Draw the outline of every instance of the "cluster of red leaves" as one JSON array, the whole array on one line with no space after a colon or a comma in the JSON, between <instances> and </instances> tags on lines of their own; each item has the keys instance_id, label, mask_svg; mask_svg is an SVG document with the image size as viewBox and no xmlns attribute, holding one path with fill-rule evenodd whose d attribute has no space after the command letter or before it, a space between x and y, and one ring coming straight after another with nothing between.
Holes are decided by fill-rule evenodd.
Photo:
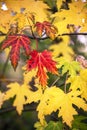
<instances>
[{"instance_id":1,"label":"cluster of red leaves","mask_svg":"<svg viewBox=\"0 0 87 130\"><path fill-rule=\"evenodd\" d=\"M30 58L27 62L27 70L29 70L29 71L35 68L36 70L37 68L37 77L38 77L40 82L42 86L46 86L48 77L47 75L47 71L53 73L53 74L57 74L56 62L52 60L52 56L50 51L44 50L44 51L40 53L35 50L32 51L31 48L30 44L31 42L29 38L30 37L28 37L24 35L18 34L14 35L16 34L12 35L9 35L2 45L1 49L3 50L4 49L8 47L11 47L10 54L10 58L12 66L13 66L14 70L16 70L18 63L18 62L20 58L20 48L23 47L27 56L30 56ZM42 36L42 34L45 30L45 34L52 38L53 39L54 39L56 31L56 29L51 25L52 24L46 21L45 21L42 23L38 22L35 24L37 33L41 36Z\"/></svg>"},{"instance_id":2,"label":"cluster of red leaves","mask_svg":"<svg viewBox=\"0 0 87 130\"><path fill-rule=\"evenodd\" d=\"M42 86L46 86L48 77L46 73L48 71L54 74L59 74L57 73L56 62L52 60L52 57L51 52L50 52L46 50L45 49L42 53L35 51L37 50L34 50L30 53L31 57L27 62L27 70L29 70L29 71L35 68L37 68L37 77L38 77L40 82Z\"/></svg>"},{"instance_id":3,"label":"cluster of red leaves","mask_svg":"<svg viewBox=\"0 0 87 130\"><path fill-rule=\"evenodd\" d=\"M20 48L23 47L25 51L26 55L29 55L30 51L30 40L27 36L23 35L19 36L20 35L9 35L4 43L3 43L1 48L2 50L10 46L11 46L10 54L10 58L12 65L14 69L15 70L18 64L18 63L20 56Z\"/></svg>"},{"instance_id":4,"label":"cluster of red leaves","mask_svg":"<svg viewBox=\"0 0 87 130\"><path fill-rule=\"evenodd\" d=\"M57 34L57 29L50 23L46 21L45 21L42 23L38 22L35 24L37 33L38 33L41 38L44 32L45 34L46 32L47 37L48 36L52 39L56 38L55 37L56 32Z\"/></svg>"}]
</instances>

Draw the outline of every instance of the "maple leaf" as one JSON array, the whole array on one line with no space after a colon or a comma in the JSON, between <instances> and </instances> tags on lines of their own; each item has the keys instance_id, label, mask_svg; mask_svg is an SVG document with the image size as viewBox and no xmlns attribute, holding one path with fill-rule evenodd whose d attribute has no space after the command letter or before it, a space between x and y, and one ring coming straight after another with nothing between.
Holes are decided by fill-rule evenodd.
<instances>
[{"instance_id":1,"label":"maple leaf","mask_svg":"<svg viewBox=\"0 0 87 130\"><path fill-rule=\"evenodd\" d=\"M41 87L36 91L35 92L31 91L31 89L29 85L25 84L23 84L21 85L16 82L14 83L10 83L12 84L7 85L8 90L5 92L4 101L8 100L9 99L14 97L15 96L16 96L14 100L13 106L17 108L16 109L19 115L20 114L21 114L23 109L23 105L28 104L26 103L38 102L36 101L40 100L41 96L42 96L42 92Z\"/></svg>"},{"instance_id":2,"label":"maple leaf","mask_svg":"<svg viewBox=\"0 0 87 130\"><path fill-rule=\"evenodd\" d=\"M11 62L14 69L16 69L17 65L18 65L18 61L20 57L19 58L20 52L20 47L23 47L25 50L26 55L29 55L30 51L30 40L27 36L23 35L20 36L16 35L9 35L2 45L1 49L4 49L10 46L11 46L10 57Z\"/></svg>"},{"instance_id":3,"label":"maple leaf","mask_svg":"<svg viewBox=\"0 0 87 130\"><path fill-rule=\"evenodd\" d=\"M54 45L50 45L49 50L52 50L52 54L54 57L58 57L58 56L62 55L66 58L70 60L74 58L73 57L74 53L72 49L69 45L69 37L68 36L64 36L62 40L59 44L57 43L52 44Z\"/></svg>"},{"instance_id":4,"label":"maple leaf","mask_svg":"<svg viewBox=\"0 0 87 130\"><path fill-rule=\"evenodd\" d=\"M13 0L11 3L11 0L5 0L4 3L5 1L7 8L8 6L8 10L12 10L12 11L20 13L20 9L24 8L26 10L23 12L27 13L25 12L33 12L34 13L36 17L36 21L40 21L41 22L45 20L48 20L48 12L50 11L46 10L50 8L46 5L48 4L43 3L42 1L28 0L24 1L26 0L22 0L20 3L20 0ZM40 8L38 10L38 7L42 7Z\"/></svg>"},{"instance_id":5,"label":"maple leaf","mask_svg":"<svg viewBox=\"0 0 87 130\"><path fill-rule=\"evenodd\" d=\"M83 110L87 111L87 105L83 99L79 97L81 94L81 92L79 91L72 91L68 93L64 93L63 90L62 90L59 88L55 86L54 86L50 88L48 88L46 89L42 97L41 98L40 102L37 108L38 114L38 118L39 118L41 123L43 124L43 123L45 116L45 115L49 115L53 112L57 112L55 111L59 110L58 116L61 117L62 115L63 122L67 122L65 123L71 127L72 122L74 119L73 115L76 115L77 113L77 112L73 106L72 106L73 104L77 106L78 108L82 108Z\"/></svg>"},{"instance_id":6,"label":"maple leaf","mask_svg":"<svg viewBox=\"0 0 87 130\"><path fill-rule=\"evenodd\" d=\"M73 77L68 78L67 83L71 83L70 88L68 89L75 91L79 89L82 93L81 92L81 97L85 99L86 101L87 99L87 69L84 69L80 70L80 71L79 75L77 75Z\"/></svg>"},{"instance_id":7,"label":"maple leaf","mask_svg":"<svg viewBox=\"0 0 87 130\"><path fill-rule=\"evenodd\" d=\"M16 94L16 96L13 106L16 106L16 108L19 114L21 114L21 113L23 109L23 105L25 102L25 95L27 97L29 93L29 89L28 86L22 85L21 87L18 83L14 82L16 83L12 83L7 86L7 88L9 88L7 92L6 93L5 98L4 96L4 101L8 100L10 98L14 97Z\"/></svg>"},{"instance_id":8,"label":"maple leaf","mask_svg":"<svg viewBox=\"0 0 87 130\"><path fill-rule=\"evenodd\" d=\"M57 67L60 68L62 67L62 71L61 69L63 75L65 73L66 73L67 71L70 76L74 76L78 73L76 72L79 72L81 68L79 63L76 61L70 61L63 57L59 57L61 58L57 58L58 63Z\"/></svg>"},{"instance_id":9,"label":"maple leaf","mask_svg":"<svg viewBox=\"0 0 87 130\"><path fill-rule=\"evenodd\" d=\"M87 19L86 14L87 8L83 7L86 5L86 2L79 1L75 1L73 2L68 4L69 6L69 10L61 9L61 11L57 12L50 17L55 18L53 23L58 29L58 33L60 34L67 33L69 32L68 25L72 25L79 26L81 27L80 31L82 32L84 31L85 33L87 24L86 19Z\"/></svg>"},{"instance_id":10,"label":"maple leaf","mask_svg":"<svg viewBox=\"0 0 87 130\"><path fill-rule=\"evenodd\" d=\"M40 83L43 85L41 86L46 86L48 77L46 73L48 71L54 74L57 74L56 62L52 60L52 57L51 52L50 52L46 50L44 50L44 51L40 53L35 50L33 51L32 51L30 55L31 55L31 60L30 58L27 62L27 66L26 64L27 71L28 69L29 71L35 68L39 69L37 71L37 78L38 76Z\"/></svg>"},{"instance_id":11,"label":"maple leaf","mask_svg":"<svg viewBox=\"0 0 87 130\"><path fill-rule=\"evenodd\" d=\"M46 32L47 36L48 36L53 39L54 39L57 31L55 27L50 23L46 21L45 21L42 23L38 22L35 24L36 28L36 30L41 38L42 34L43 36L43 32Z\"/></svg>"}]
</instances>

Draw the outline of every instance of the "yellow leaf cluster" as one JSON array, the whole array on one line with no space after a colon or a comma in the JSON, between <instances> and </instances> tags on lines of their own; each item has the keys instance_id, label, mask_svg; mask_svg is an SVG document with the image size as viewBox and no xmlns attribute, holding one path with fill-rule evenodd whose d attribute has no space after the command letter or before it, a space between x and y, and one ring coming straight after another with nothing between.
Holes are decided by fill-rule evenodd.
<instances>
[{"instance_id":1,"label":"yellow leaf cluster","mask_svg":"<svg viewBox=\"0 0 87 130\"><path fill-rule=\"evenodd\" d=\"M55 18L54 21L54 25L58 28L59 34L61 34L69 32L68 25L72 25L81 26L81 31L83 32L87 31L86 27L87 29L87 8L85 6L86 2L83 2L79 0L71 3L69 3L69 10L61 9L61 11L57 12L51 16L53 17L51 18Z\"/></svg>"},{"instance_id":2,"label":"yellow leaf cluster","mask_svg":"<svg viewBox=\"0 0 87 130\"><path fill-rule=\"evenodd\" d=\"M73 118L74 120L73 115L75 115L77 114L77 112L73 106L71 105L73 104L77 106L79 108L81 108L87 111L87 105L83 99L79 97L81 94L81 92L79 91L72 91L68 93L64 93L64 91L63 91L59 88L56 87L56 86L52 86L54 87L48 88L46 89L43 95L37 108L38 114L38 118L39 118L41 123L43 124L44 118L45 120L45 115L50 115L51 113L56 111L59 110L58 116L61 117L62 115L63 122L67 122L65 123L71 127L72 122Z\"/></svg>"}]
</instances>

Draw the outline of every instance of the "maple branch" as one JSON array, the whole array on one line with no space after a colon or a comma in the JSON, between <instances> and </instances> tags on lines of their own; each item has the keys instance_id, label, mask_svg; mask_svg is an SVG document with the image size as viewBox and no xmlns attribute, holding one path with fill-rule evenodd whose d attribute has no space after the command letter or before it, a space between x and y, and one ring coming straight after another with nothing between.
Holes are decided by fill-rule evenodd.
<instances>
[{"instance_id":1,"label":"maple branch","mask_svg":"<svg viewBox=\"0 0 87 130\"><path fill-rule=\"evenodd\" d=\"M15 78L16 79L11 79L7 78L3 79L4 78L0 78L0 82L12 82L16 81L20 83L24 82L20 80Z\"/></svg>"},{"instance_id":2,"label":"maple branch","mask_svg":"<svg viewBox=\"0 0 87 130\"><path fill-rule=\"evenodd\" d=\"M16 107L11 106L9 107L0 109L0 114L6 113L9 112L16 111ZM25 105L23 111L24 112L31 111L35 111L36 109L36 104L31 105L33 104L29 105Z\"/></svg>"},{"instance_id":3,"label":"maple branch","mask_svg":"<svg viewBox=\"0 0 87 130\"><path fill-rule=\"evenodd\" d=\"M87 35L87 33L62 33L64 34L59 34L56 36L66 36L69 35L67 36L76 35ZM35 37L34 35L30 36L32 35L26 35L27 36L31 39L33 39L44 40L50 38L48 36L44 37ZM2 33L0 33L0 36L6 36L8 34ZM14 34L20 36L22 36L26 34Z\"/></svg>"},{"instance_id":4,"label":"maple branch","mask_svg":"<svg viewBox=\"0 0 87 130\"><path fill-rule=\"evenodd\" d=\"M55 84L60 78L59 77L57 78L56 79L51 85L52 86L56 85Z\"/></svg>"}]
</instances>

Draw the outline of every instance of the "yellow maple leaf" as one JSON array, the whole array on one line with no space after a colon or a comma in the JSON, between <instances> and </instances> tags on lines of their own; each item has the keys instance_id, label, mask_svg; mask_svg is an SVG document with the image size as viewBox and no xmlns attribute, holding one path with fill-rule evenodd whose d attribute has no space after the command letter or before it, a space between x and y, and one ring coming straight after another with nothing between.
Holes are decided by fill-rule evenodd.
<instances>
[{"instance_id":1,"label":"yellow maple leaf","mask_svg":"<svg viewBox=\"0 0 87 130\"><path fill-rule=\"evenodd\" d=\"M73 24L77 26L81 26L81 30L83 31L87 31L87 29L84 27L87 26L87 17L86 12L87 14L87 8L84 8L84 7L86 3L87 2L76 1L69 4L69 10L62 9L61 11L57 12L50 17L55 18L54 21L54 25L58 28L59 34L61 34L69 32L69 29L67 28L69 24L72 25L73 25Z\"/></svg>"},{"instance_id":2,"label":"yellow maple leaf","mask_svg":"<svg viewBox=\"0 0 87 130\"><path fill-rule=\"evenodd\" d=\"M22 84L24 85L19 85L19 84L15 82L16 83L12 83L7 86L8 89L9 87L9 89L6 93L5 98L4 96L4 101L8 100L8 99L13 97L16 96L15 100L13 104L13 106L15 106L18 113L21 114L23 109L23 105L24 105L26 100L25 97L27 98L30 94L29 87L28 85Z\"/></svg>"},{"instance_id":3,"label":"yellow maple leaf","mask_svg":"<svg viewBox=\"0 0 87 130\"><path fill-rule=\"evenodd\" d=\"M5 98L4 96L4 101L9 99L10 98L14 98L12 97L16 96L15 100L13 104L13 106L15 106L18 113L21 114L21 113L23 109L23 105L25 102L25 95L27 97L30 91L29 92L29 87L26 85L22 85L21 87L18 83L14 82L16 83L12 83L7 86L7 88L9 88L7 92L6 93Z\"/></svg>"},{"instance_id":4,"label":"yellow maple leaf","mask_svg":"<svg viewBox=\"0 0 87 130\"><path fill-rule=\"evenodd\" d=\"M47 9L49 9L49 7L44 3L42 1L28 0L24 1L26 0L20 0L22 1L18 0L11 0L13 1L9 0L4 0L4 3L5 1L7 8L8 6L8 10L13 10L15 12L19 12L20 14L20 9L23 8L25 8L26 13L27 12L29 12L27 11L32 12L36 14L35 18L36 16L36 21L42 22L43 21L48 20L48 17L46 13L47 13ZM41 8L38 8L39 7Z\"/></svg>"},{"instance_id":5,"label":"yellow maple leaf","mask_svg":"<svg viewBox=\"0 0 87 130\"><path fill-rule=\"evenodd\" d=\"M5 94L0 91L0 109L3 103Z\"/></svg>"},{"instance_id":6,"label":"yellow maple leaf","mask_svg":"<svg viewBox=\"0 0 87 130\"><path fill-rule=\"evenodd\" d=\"M86 99L87 101L87 69L82 69L80 72L80 74L76 76L72 77L70 77L67 81L68 84L70 82L71 83L70 88L70 90L76 91L76 90L80 89L81 92L82 90L81 97Z\"/></svg>"},{"instance_id":7,"label":"yellow maple leaf","mask_svg":"<svg viewBox=\"0 0 87 130\"><path fill-rule=\"evenodd\" d=\"M77 113L77 112L73 106L71 105L73 104L77 106L79 108L81 108L87 111L87 105L83 99L79 97L81 94L81 92L79 91L72 91L68 93L64 93L64 91L63 91L59 88L57 88L56 86L52 86L54 87L48 88L46 89L37 108L38 114L38 118L39 118L41 123L43 124L43 122L46 114L47 115L51 114L51 113L56 111L59 110L59 114L58 115L59 117L62 116L63 122L67 122L65 123L71 127L72 121L73 119L74 121L73 115L76 115Z\"/></svg>"},{"instance_id":8,"label":"yellow maple leaf","mask_svg":"<svg viewBox=\"0 0 87 130\"><path fill-rule=\"evenodd\" d=\"M7 85L8 90L6 92L4 97L4 101L5 101L11 98L15 97L14 101L13 106L17 108L16 109L19 115L21 114L23 109L23 105L34 102L38 102L36 101L40 100L41 96L42 96L42 92L41 87L36 90L35 92L31 90L30 86L26 84L23 84L21 85L16 82L14 83L10 83L12 84Z\"/></svg>"},{"instance_id":9,"label":"yellow maple leaf","mask_svg":"<svg viewBox=\"0 0 87 130\"><path fill-rule=\"evenodd\" d=\"M73 58L74 53L72 49L69 45L69 37L68 36L64 36L62 40L59 44L54 44L49 47L50 50L52 50L52 53L54 57L58 57L58 56L62 55L66 58L72 60L70 59L74 59Z\"/></svg>"}]
</instances>

